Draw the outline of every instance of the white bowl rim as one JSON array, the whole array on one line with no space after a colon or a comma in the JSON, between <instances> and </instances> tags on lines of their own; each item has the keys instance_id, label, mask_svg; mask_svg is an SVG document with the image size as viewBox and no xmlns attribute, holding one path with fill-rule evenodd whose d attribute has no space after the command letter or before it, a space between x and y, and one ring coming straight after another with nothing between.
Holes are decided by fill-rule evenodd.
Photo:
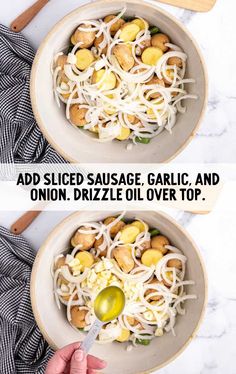
<instances>
[{"instance_id":1,"label":"white bowl rim","mask_svg":"<svg viewBox=\"0 0 236 374\"><path fill-rule=\"evenodd\" d=\"M152 211L152 213L156 213L166 219L171 223L176 226L191 243L199 260L202 270L204 281L204 295L205 293L204 301L199 319L197 324L192 334L182 347L171 357L160 365L153 367L150 371L146 371L137 373L138 374L149 374L162 368L170 363L176 359L187 347L190 343L196 336L199 329L204 318L208 301L208 279L205 265L201 254L195 242L185 228L181 225L174 219L166 213L159 211ZM73 213L68 216L55 226L39 249L36 256L33 266L31 275L30 288L31 305L36 322L43 336L48 343L55 351L58 347L48 334L43 325L37 307L35 291L36 276L39 262L47 247L47 244L54 235L63 228L64 224L85 211L78 211Z\"/></svg>"},{"instance_id":2,"label":"white bowl rim","mask_svg":"<svg viewBox=\"0 0 236 374\"><path fill-rule=\"evenodd\" d=\"M35 87L37 65L43 51L44 47L47 43L50 38L61 26L68 19L75 13L80 9L85 9L91 7L91 5L99 5L99 3L110 3L111 0L97 0L83 5L75 9L69 13L56 23L43 40L40 46L37 51L32 67L31 71L30 86L30 91L31 103L34 115L37 123L40 129L45 137L52 146L63 158L71 163L78 163L78 160L73 159L65 152L63 148L57 144L51 136L46 129L38 111L36 102ZM125 3L143 3L143 6L148 7L156 10L161 14L171 19L172 22L174 23L185 32L193 44L196 50L200 60L203 71L204 79L204 90L205 94L204 101L201 113L197 122L191 134L183 143L172 156L165 160L164 163L169 162L179 155L188 145L193 139L196 135L205 114L208 102L208 75L206 65L201 51L195 39L185 26L171 14L157 6L155 2L151 0L146 1L140 0L126 0Z\"/></svg>"}]
</instances>

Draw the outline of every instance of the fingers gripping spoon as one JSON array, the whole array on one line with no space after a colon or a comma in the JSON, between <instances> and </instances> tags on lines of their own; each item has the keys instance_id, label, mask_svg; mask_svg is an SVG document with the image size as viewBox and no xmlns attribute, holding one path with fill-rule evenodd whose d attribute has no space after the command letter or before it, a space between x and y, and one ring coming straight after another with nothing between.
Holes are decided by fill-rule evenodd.
<instances>
[{"instance_id":1,"label":"fingers gripping spoon","mask_svg":"<svg viewBox=\"0 0 236 374\"><path fill-rule=\"evenodd\" d=\"M122 312L124 308L125 304L125 297L123 291L118 287L114 286L110 286L103 289L97 296L94 303L94 311L97 318L93 324L84 340L81 345L81 349L88 353L100 331L103 325L117 318Z\"/></svg>"}]
</instances>

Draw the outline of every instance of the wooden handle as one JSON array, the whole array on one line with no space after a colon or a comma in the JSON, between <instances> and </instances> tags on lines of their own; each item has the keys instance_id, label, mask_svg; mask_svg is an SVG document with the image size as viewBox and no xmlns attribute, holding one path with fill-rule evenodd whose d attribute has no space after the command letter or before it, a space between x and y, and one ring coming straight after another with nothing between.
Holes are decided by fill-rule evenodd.
<instances>
[{"instance_id":1,"label":"wooden handle","mask_svg":"<svg viewBox=\"0 0 236 374\"><path fill-rule=\"evenodd\" d=\"M10 229L11 233L16 234L21 234L34 220L41 212L40 210L38 211L29 211L24 214L12 225Z\"/></svg>"},{"instance_id":2,"label":"wooden handle","mask_svg":"<svg viewBox=\"0 0 236 374\"><path fill-rule=\"evenodd\" d=\"M19 32L25 28L30 22L38 13L49 1L50 0L39 0L29 8L19 16L12 22L10 26L11 30L15 32Z\"/></svg>"},{"instance_id":3,"label":"wooden handle","mask_svg":"<svg viewBox=\"0 0 236 374\"><path fill-rule=\"evenodd\" d=\"M216 0L157 0L160 2L172 5L178 7L189 9L195 11L206 12L212 9L212 8L215 4Z\"/></svg>"}]
</instances>

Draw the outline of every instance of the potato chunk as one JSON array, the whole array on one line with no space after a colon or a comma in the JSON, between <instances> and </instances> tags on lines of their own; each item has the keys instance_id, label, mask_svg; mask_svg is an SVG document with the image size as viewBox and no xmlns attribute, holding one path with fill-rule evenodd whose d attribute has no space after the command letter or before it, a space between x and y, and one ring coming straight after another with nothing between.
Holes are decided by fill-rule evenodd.
<instances>
[{"instance_id":1,"label":"potato chunk","mask_svg":"<svg viewBox=\"0 0 236 374\"><path fill-rule=\"evenodd\" d=\"M76 52L76 60L77 58L76 64L77 68L81 70L84 70L90 66L94 60L94 58L93 54L90 50L86 49L81 49Z\"/></svg>"},{"instance_id":2,"label":"potato chunk","mask_svg":"<svg viewBox=\"0 0 236 374\"><path fill-rule=\"evenodd\" d=\"M165 85L164 80L160 79L156 76L152 77L149 81L144 84L149 85L158 85L164 87L165 87ZM160 95L160 93L156 92L157 93L153 93L149 95L149 97L154 99L159 97Z\"/></svg>"},{"instance_id":3,"label":"potato chunk","mask_svg":"<svg viewBox=\"0 0 236 374\"><path fill-rule=\"evenodd\" d=\"M65 256L61 256L63 257L59 257L56 262L54 266L54 270L57 270L61 268L61 267L66 265L66 260Z\"/></svg>"},{"instance_id":4,"label":"potato chunk","mask_svg":"<svg viewBox=\"0 0 236 374\"><path fill-rule=\"evenodd\" d=\"M73 124L77 126L83 126L87 123L85 117L86 114L88 110L87 108L79 108L81 107L77 104L72 104L70 108L70 119Z\"/></svg>"},{"instance_id":5,"label":"potato chunk","mask_svg":"<svg viewBox=\"0 0 236 374\"><path fill-rule=\"evenodd\" d=\"M86 315L89 312L86 310L82 310L78 307L80 306L73 306L71 309L71 323L77 328L84 328L86 325L85 319Z\"/></svg>"},{"instance_id":6,"label":"potato chunk","mask_svg":"<svg viewBox=\"0 0 236 374\"><path fill-rule=\"evenodd\" d=\"M160 295L155 295L157 296L152 296L148 299L152 301L157 301L161 299L163 297ZM147 289L144 296L147 296L152 293L157 292L157 290L155 289ZM150 284L157 285L158 285L158 281L154 279L150 282Z\"/></svg>"},{"instance_id":7,"label":"potato chunk","mask_svg":"<svg viewBox=\"0 0 236 374\"><path fill-rule=\"evenodd\" d=\"M100 43L102 43L104 38L103 34L99 35L101 36L95 38L94 45L96 48L100 48ZM107 50L107 44L101 51L100 53L102 54L106 54Z\"/></svg>"},{"instance_id":8,"label":"potato chunk","mask_svg":"<svg viewBox=\"0 0 236 374\"><path fill-rule=\"evenodd\" d=\"M83 251L81 251L76 254L75 258L79 260L81 265L82 265L82 272L85 268L89 268L93 265L94 261L93 255L89 252Z\"/></svg>"},{"instance_id":9,"label":"potato chunk","mask_svg":"<svg viewBox=\"0 0 236 374\"><path fill-rule=\"evenodd\" d=\"M126 225L121 231L121 235L119 239L121 241L125 244L130 244L134 242L137 236L140 232L140 231L137 227L130 225Z\"/></svg>"},{"instance_id":10,"label":"potato chunk","mask_svg":"<svg viewBox=\"0 0 236 374\"><path fill-rule=\"evenodd\" d=\"M77 29L73 35L71 39L72 43L75 44L81 42L80 48L87 48L91 47L95 39L96 33L95 31L82 31L78 29ZM85 29L91 29L92 27L90 25L82 24L79 26Z\"/></svg>"},{"instance_id":11,"label":"potato chunk","mask_svg":"<svg viewBox=\"0 0 236 374\"><path fill-rule=\"evenodd\" d=\"M175 65L180 68L181 68L183 64L181 58L177 57L170 57L167 62L169 65Z\"/></svg>"},{"instance_id":12,"label":"potato chunk","mask_svg":"<svg viewBox=\"0 0 236 374\"><path fill-rule=\"evenodd\" d=\"M122 246L115 248L113 251L113 255L117 262L123 272L128 273L133 269L135 264L133 259L132 257L131 250L129 246Z\"/></svg>"},{"instance_id":13,"label":"potato chunk","mask_svg":"<svg viewBox=\"0 0 236 374\"><path fill-rule=\"evenodd\" d=\"M71 295L66 295L68 296L62 296L62 298L63 300L68 302L70 298ZM78 296L76 293L73 298L74 301L78 300Z\"/></svg>"},{"instance_id":14,"label":"potato chunk","mask_svg":"<svg viewBox=\"0 0 236 374\"><path fill-rule=\"evenodd\" d=\"M110 33L112 36L116 34L116 33L122 26L123 24L124 26L125 22L122 18L119 18L116 22L111 25L110 29ZM105 17L104 20L105 23L108 23L116 17L115 15L109 15Z\"/></svg>"},{"instance_id":15,"label":"potato chunk","mask_svg":"<svg viewBox=\"0 0 236 374\"><path fill-rule=\"evenodd\" d=\"M140 27L134 23L128 22L129 23L125 23L121 28L120 39L125 42L130 42L134 41L136 37L140 30Z\"/></svg>"},{"instance_id":16,"label":"potato chunk","mask_svg":"<svg viewBox=\"0 0 236 374\"><path fill-rule=\"evenodd\" d=\"M135 61L132 55L132 53L130 49L127 45L123 44L117 44L113 49L113 53L117 59L121 67L124 71L129 71L134 65Z\"/></svg>"},{"instance_id":17,"label":"potato chunk","mask_svg":"<svg viewBox=\"0 0 236 374\"><path fill-rule=\"evenodd\" d=\"M168 36L164 34L160 33L153 35L151 39L151 43L153 47L157 47L161 49L164 53L165 52L168 50L168 46L167 48L166 43L170 43L170 40Z\"/></svg>"},{"instance_id":18,"label":"potato chunk","mask_svg":"<svg viewBox=\"0 0 236 374\"><path fill-rule=\"evenodd\" d=\"M121 230L125 225L125 223L124 222L120 220L120 221L115 224L115 225L110 228L110 234L111 238L114 238L119 231L121 231ZM116 219L115 217L108 217L104 220L104 224L107 225L108 225Z\"/></svg>"},{"instance_id":19,"label":"potato chunk","mask_svg":"<svg viewBox=\"0 0 236 374\"><path fill-rule=\"evenodd\" d=\"M115 339L119 342L124 342L129 340L130 335L130 331L127 329L122 329L121 332L121 334Z\"/></svg>"},{"instance_id":20,"label":"potato chunk","mask_svg":"<svg viewBox=\"0 0 236 374\"><path fill-rule=\"evenodd\" d=\"M173 267L179 270L183 269L182 268L182 262L180 260L176 259L172 259L168 261L167 264L168 267Z\"/></svg>"},{"instance_id":21,"label":"potato chunk","mask_svg":"<svg viewBox=\"0 0 236 374\"><path fill-rule=\"evenodd\" d=\"M94 247L95 249L100 251L100 250L99 246L103 244L103 242L104 240L102 235L100 238L95 240L94 245ZM101 257L106 256L107 252L107 247L99 253L100 258Z\"/></svg>"},{"instance_id":22,"label":"potato chunk","mask_svg":"<svg viewBox=\"0 0 236 374\"><path fill-rule=\"evenodd\" d=\"M71 244L74 248L75 247L80 244L81 246L79 249L83 251L84 250L88 250L92 248L95 241L96 234L87 234L81 233L78 231L77 231L71 240ZM80 229L86 231L91 230L91 228L81 226Z\"/></svg>"},{"instance_id":23,"label":"potato chunk","mask_svg":"<svg viewBox=\"0 0 236 374\"><path fill-rule=\"evenodd\" d=\"M145 28L148 29L149 25L147 21L143 19L135 18L137 19L132 20L131 23L135 24L141 29L139 30L144 30Z\"/></svg>"},{"instance_id":24,"label":"potato chunk","mask_svg":"<svg viewBox=\"0 0 236 374\"><path fill-rule=\"evenodd\" d=\"M57 66L62 68L60 69L64 69L64 67L67 62L67 58L68 56L63 54L61 55L57 58L56 65Z\"/></svg>"},{"instance_id":25,"label":"potato chunk","mask_svg":"<svg viewBox=\"0 0 236 374\"><path fill-rule=\"evenodd\" d=\"M105 69L100 69L102 70L95 71L92 76L92 83L94 84L98 83L97 87L102 91L105 91L114 89L116 85L116 77L114 73L112 72L106 72ZM104 74L106 74L105 76L104 78Z\"/></svg>"},{"instance_id":26,"label":"potato chunk","mask_svg":"<svg viewBox=\"0 0 236 374\"><path fill-rule=\"evenodd\" d=\"M133 317L129 316L126 317L128 322L131 326L137 326L140 322Z\"/></svg>"},{"instance_id":27,"label":"potato chunk","mask_svg":"<svg viewBox=\"0 0 236 374\"><path fill-rule=\"evenodd\" d=\"M131 132L130 129L122 126L120 132L120 133L116 138L116 139L121 141L124 140L128 139L129 136Z\"/></svg>"},{"instance_id":28,"label":"potato chunk","mask_svg":"<svg viewBox=\"0 0 236 374\"><path fill-rule=\"evenodd\" d=\"M166 254L168 250L168 249L165 248L165 246L170 244L168 238L162 235L158 235L153 237L152 236L151 243L151 247L159 250L163 253L161 254Z\"/></svg>"},{"instance_id":29,"label":"potato chunk","mask_svg":"<svg viewBox=\"0 0 236 374\"><path fill-rule=\"evenodd\" d=\"M162 57L163 53L161 49L156 47L147 47L143 52L141 56L142 62L148 65L156 65L159 59Z\"/></svg>"},{"instance_id":30,"label":"potato chunk","mask_svg":"<svg viewBox=\"0 0 236 374\"><path fill-rule=\"evenodd\" d=\"M148 226L147 224L137 220L138 221L134 221L130 224L133 226L137 227L139 229L140 233L146 231L144 230L148 231Z\"/></svg>"},{"instance_id":31,"label":"potato chunk","mask_svg":"<svg viewBox=\"0 0 236 374\"><path fill-rule=\"evenodd\" d=\"M143 265L150 267L153 265L157 265L157 264L161 259L163 256L162 252L160 250L156 249L147 249L143 254L141 258L141 261Z\"/></svg>"},{"instance_id":32,"label":"potato chunk","mask_svg":"<svg viewBox=\"0 0 236 374\"><path fill-rule=\"evenodd\" d=\"M138 118L134 115L132 115L128 114L127 117L128 121L132 124L136 124L140 122L139 118Z\"/></svg>"}]
</instances>

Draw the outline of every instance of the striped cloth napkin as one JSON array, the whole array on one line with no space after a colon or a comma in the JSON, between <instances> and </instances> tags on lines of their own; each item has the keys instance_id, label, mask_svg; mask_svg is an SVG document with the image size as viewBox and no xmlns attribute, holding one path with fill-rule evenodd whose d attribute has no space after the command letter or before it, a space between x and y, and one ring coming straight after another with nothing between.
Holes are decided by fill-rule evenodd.
<instances>
[{"instance_id":1,"label":"striped cloth napkin","mask_svg":"<svg viewBox=\"0 0 236 374\"><path fill-rule=\"evenodd\" d=\"M34 57L34 51L22 34L18 34L11 31L6 26L0 25L0 163L57 163L64 162L63 158L57 154L55 150L48 144L37 125L32 112L29 92L31 67Z\"/></svg>"},{"instance_id":2,"label":"striped cloth napkin","mask_svg":"<svg viewBox=\"0 0 236 374\"><path fill-rule=\"evenodd\" d=\"M0 373L3 374L43 374L47 363L53 352L43 338L35 322L31 308L30 295L30 282L31 268L35 257L35 253L23 237L14 235L4 228L0 226L0 327Z\"/></svg>"},{"instance_id":3,"label":"striped cloth napkin","mask_svg":"<svg viewBox=\"0 0 236 374\"><path fill-rule=\"evenodd\" d=\"M22 237L14 235L0 226L0 353L0 374L33 374L43 374L47 362L53 353L44 340L34 320L30 300L30 274L35 255L29 245ZM0 24L0 163L55 163L66 162L51 147L43 137L36 123L32 112L29 91L30 70L35 53L23 35L14 33L4 26Z\"/></svg>"}]
</instances>

